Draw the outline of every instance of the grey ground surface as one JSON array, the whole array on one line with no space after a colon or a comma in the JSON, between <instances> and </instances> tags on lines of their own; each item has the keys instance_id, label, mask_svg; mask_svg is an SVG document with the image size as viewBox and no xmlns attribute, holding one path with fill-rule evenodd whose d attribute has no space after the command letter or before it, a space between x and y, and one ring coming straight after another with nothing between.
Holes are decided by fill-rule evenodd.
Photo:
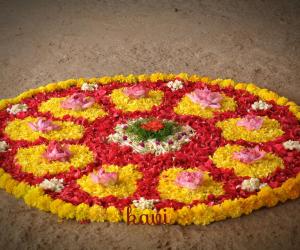
<instances>
[{"instance_id":1,"label":"grey ground surface","mask_svg":"<svg viewBox=\"0 0 300 250\"><path fill-rule=\"evenodd\" d=\"M224 78L232 78L237 81L246 82L254 82L291 99L299 104L300 79L300 46L300 1L216 1L45 1L0 1L0 98L12 97L26 90L51 82L72 78L119 74L163 72L185 72ZM248 216L211 224L205 227L201 226L128 226L124 224L94 223L82 225L72 221L59 222L56 216L29 208L3 191L0 191L0 249L187 249L296 249L300 242L300 200L292 201L271 209L263 209Z\"/></svg>"}]
</instances>

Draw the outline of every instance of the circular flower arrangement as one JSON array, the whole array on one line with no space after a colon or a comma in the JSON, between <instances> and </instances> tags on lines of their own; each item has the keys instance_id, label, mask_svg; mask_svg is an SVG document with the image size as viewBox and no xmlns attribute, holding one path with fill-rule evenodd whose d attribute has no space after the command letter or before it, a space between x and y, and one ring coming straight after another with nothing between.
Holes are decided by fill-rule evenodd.
<instances>
[{"instance_id":1,"label":"circular flower arrangement","mask_svg":"<svg viewBox=\"0 0 300 250\"><path fill-rule=\"evenodd\" d=\"M157 224L161 223L186 225L194 223L203 225L230 217L235 218L264 206L271 207L280 202L300 197L300 108L294 103L266 89L261 89L253 84L236 83L228 79L213 80L195 75L189 76L183 73L178 75L157 73L150 75L105 77L88 79L69 80L28 91L15 98L0 101L0 186L17 198L23 198L26 204L56 214L61 218L74 219L81 221L102 221Z\"/></svg>"}]
</instances>

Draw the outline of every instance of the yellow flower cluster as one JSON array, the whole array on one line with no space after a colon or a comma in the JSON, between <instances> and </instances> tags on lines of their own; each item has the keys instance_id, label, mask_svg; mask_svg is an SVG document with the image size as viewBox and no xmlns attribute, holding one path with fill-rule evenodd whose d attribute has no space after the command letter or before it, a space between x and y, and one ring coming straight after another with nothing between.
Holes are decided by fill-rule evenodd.
<instances>
[{"instance_id":1,"label":"yellow flower cluster","mask_svg":"<svg viewBox=\"0 0 300 250\"><path fill-rule=\"evenodd\" d=\"M108 186L106 187L100 184L94 183L91 178L90 175L86 175L79 179L77 182L85 192L89 193L92 196L96 196L102 198L111 195L115 196L119 198L124 198L130 196L135 192L136 188L136 184L137 180L141 178L142 174L137 170L135 165L130 164L125 166L121 167L114 165L103 165L105 172L116 172L118 175L118 180L117 184Z\"/></svg>"},{"instance_id":2,"label":"yellow flower cluster","mask_svg":"<svg viewBox=\"0 0 300 250\"><path fill-rule=\"evenodd\" d=\"M94 156L87 146L81 145L69 145L69 149L71 153L70 161L63 162L59 161L55 161L49 162L45 159L44 159L43 155L46 150L47 146L45 145L39 145L26 148L20 148L17 152L15 158L16 162L21 166L22 171L32 173L37 176L42 176L48 173L55 174L66 171L72 166L75 168L82 168L94 161Z\"/></svg>"},{"instance_id":3,"label":"yellow flower cluster","mask_svg":"<svg viewBox=\"0 0 300 250\"><path fill-rule=\"evenodd\" d=\"M288 99L284 97L280 97L275 93L266 89L262 89L252 83L236 83L231 79L220 79L212 80L208 77L204 77L197 75L193 75L189 76L185 73L176 74L178 75L172 74L154 73L150 75L130 75L126 76L120 75L112 77L106 76L99 78L93 78L87 79L83 78L77 79L71 79L55 83L51 83L45 86L40 87L35 89L31 89L25 92L14 98L8 99L0 100L0 110L6 108L10 104L15 104L21 102L25 98L29 98L38 93L45 92L51 92L57 90L64 89L68 88L72 86L81 86L85 82L93 83L98 84L108 84L112 82L125 82L130 83L141 82L151 80L155 82L159 80L168 81L175 80L175 78L179 78L183 80L187 80L191 82L195 82L200 81L209 84L217 84L222 87L232 86L236 89L241 90L245 90L251 93L260 97L261 99L266 101L271 100L275 101L279 105L284 105L288 106L291 112L300 120L300 109L296 103L288 101Z\"/></svg>"},{"instance_id":4,"label":"yellow flower cluster","mask_svg":"<svg viewBox=\"0 0 300 250\"><path fill-rule=\"evenodd\" d=\"M158 213L162 215L166 214L167 222L169 224L177 223L183 225L193 224L200 225L205 225L215 221L223 220L229 217L234 218L241 216L243 214L248 214L255 210L264 206L271 207L276 205L279 201L284 202L288 199L297 199L300 195L300 173L297 177L289 179L280 187L273 189L267 186L261 189L256 195L252 195L245 199L241 198L231 200L227 200L218 205L208 206L204 204L200 204L191 208L186 206L176 211L172 208L166 208L158 211L149 209L143 210L131 206L131 214L138 216L143 214L154 215ZM8 174L4 170L0 168L0 187L12 194L17 198L23 198L26 204L44 211L49 211L57 215L61 218L81 220L89 220L97 222L107 221L116 222L123 220L127 220L127 207L123 211L123 216L117 208L111 206L106 209L98 205L94 205L90 207L86 204L81 204L76 206L58 199L53 200L52 198L44 194L43 190L38 187L32 186L23 182L16 181Z\"/></svg>"},{"instance_id":5,"label":"yellow flower cluster","mask_svg":"<svg viewBox=\"0 0 300 250\"><path fill-rule=\"evenodd\" d=\"M143 111L147 111L151 110L154 106L158 106L162 103L163 97L164 95L162 91L157 91L153 90L149 91L148 96L143 98L133 99L129 97L125 94L123 92L124 88L119 88L121 89L116 89L112 91L111 95L111 99L118 109L122 109L121 110L126 112Z\"/></svg>"},{"instance_id":6,"label":"yellow flower cluster","mask_svg":"<svg viewBox=\"0 0 300 250\"><path fill-rule=\"evenodd\" d=\"M80 118L81 117L86 119L91 122L98 118L99 117L103 117L107 114L99 104L95 103L92 107L82 110L73 110L65 109L61 107L61 103L65 98L52 98L42 103L39 107L39 111L42 112L48 112L52 113L54 117L58 118L62 118L66 115L68 115L72 116L76 118Z\"/></svg>"},{"instance_id":7,"label":"yellow flower cluster","mask_svg":"<svg viewBox=\"0 0 300 250\"><path fill-rule=\"evenodd\" d=\"M212 160L217 167L222 168L233 168L236 175L241 176L249 176L255 178L259 178L266 177L274 171L278 167L283 169L284 165L282 159L275 155L271 153L267 153L263 158L250 164L247 164L233 158L234 152L240 152L244 147L237 145L226 145L226 146L218 148L213 155Z\"/></svg>"},{"instance_id":8,"label":"yellow flower cluster","mask_svg":"<svg viewBox=\"0 0 300 250\"><path fill-rule=\"evenodd\" d=\"M263 117L263 123L261 128L257 130L248 130L242 126L238 126L237 123L241 118L231 118L227 120L218 122L217 121L216 126L222 129L222 135L225 139L230 140L236 141L237 140L242 139L246 141L259 143L262 142L266 142L274 139L284 134L284 133L281 129L280 123L277 120L268 118L269 117Z\"/></svg>"},{"instance_id":9,"label":"yellow flower cluster","mask_svg":"<svg viewBox=\"0 0 300 250\"><path fill-rule=\"evenodd\" d=\"M36 122L38 118L31 117L27 117L24 119L17 119L10 121L7 125L5 129L5 133L13 140L19 140L34 141L41 137L45 138L49 140L56 140L58 141L68 139L79 139L83 136L84 130L83 126L72 123L74 122L60 121L54 121L53 123L60 126L60 129L47 132L44 133L39 131L34 131L27 125L31 122Z\"/></svg>"},{"instance_id":10,"label":"yellow flower cluster","mask_svg":"<svg viewBox=\"0 0 300 250\"><path fill-rule=\"evenodd\" d=\"M199 116L205 118L211 118L214 116L214 112L219 112L234 111L236 108L236 104L233 98L223 95L223 98L220 104L221 104L221 108L217 109L209 108L211 107L205 108L201 107L201 105L194 103L188 96L184 96L182 99L174 109L174 113L181 115L190 115Z\"/></svg>"},{"instance_id":11,"label":"yellow flower cluster","mask_svg":"<svg viewBox=\"0 0 300 250\"><path fill-rule=\"evenodd\" d=\"M190 203L194 200L202 200L206 199L209 194L220 195L224 193L223 189L222 184L215 181L209 176L207 172L204 172L204 178L203 182L200 186L193 190L176 185L175 181L177 176L184 171L190 172L194 172L198 169L189 169L185 170L181 168L174 168L169 169L162 172L159 179L158 190L162 199L169 199L179 201L179 202Z\"/></svg>"},{"instance_id":12,"label":"yellow flower cluster","mask_svg":"<svg viewBox=\"0 0 300 250\"><path fill-rule=\"evenodd\" d=\"M30 206L35 207L43 211L51 212L58 215L59 218L71 219L75 218L79 221L86 220L101 222L105 221L116 222L120 221L122 218L122 214L117 208L113 207L104 208L98 205L94 205L90 207L86 204L81 204L77 206L70 203L65 202L59 199L53 200L50 196L46 195L42 189L38 187L27 184L23 182L19 182L14 180L9 174L5 173L3 169L0 169L0 188L4 188L7 192L13 194L17 198L23 198L26 204Z\"/></svg>"}]
</instances>

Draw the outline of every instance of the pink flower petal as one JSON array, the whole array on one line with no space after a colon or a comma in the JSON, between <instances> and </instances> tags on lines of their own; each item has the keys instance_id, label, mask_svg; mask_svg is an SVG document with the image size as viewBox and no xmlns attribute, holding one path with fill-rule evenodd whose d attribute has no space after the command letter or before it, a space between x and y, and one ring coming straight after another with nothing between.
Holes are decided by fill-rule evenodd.
<instances>
[{"instance_id":1,"label":"pink flower petal","mask_svg":"<svg viewBox=\"0 0 300 250\"><path fill-rule=\"evenodd\" d=\"M38 127L37 127L36 123L29 122L28 124L30 128L34 131L38 131Z\"/></svg>"},{"instance_id":2,"label":"pink flower petal","mask_svg":"<svg viewBox=\"0 0 300 250\"><path fill-rule=\"evenodd\" d=\"M233 157L233 158L242 162L248 164L252 163L264 157L266 153L265 151L261 151L257 145L255 148L246 148L241 151L237 152L234 152Z\"/></svg>"},{"instance_id":3,"label":"pink flower petal","mask_svg":"<svg viewBox=\"0 0 300 250\"><path fill-rule=\"evenodd\" d=\"M130 97L131 98L136 98L136 99L145 97L148 94L149 90L143 86L131 86L133 87L128 87L123 90L123 93Z\"/></svg>"},{"instance_id":4,"label":"pink flower petal","mask_svg":"<svg viewBox=\"0 0 300 250\"><path fill-rule=\"evenodd\" d=\"M97 173L97 174L92 173L91 176L92 181L98 184L100 184L106 187L111 185L115 185L118 181L118 173L114 172L104 172L101 168Z\"/></svg>"},{"instance_id":5,"label":"pink flower petal","mask_svg":"<svg viewBox=\"0 0 300 250\"><path fill-rule=\"evenodd\" d=\"M76 93L71 96L67 98L61 103L61 107L65 109L77 110L81 110L86 109L92 106L95 102L94 98L88 96L84 96L86 95L82 93Z\"/></svg>"},{"instance_id":6,"label":"pink flower petal","mask_svg":"<svg viewBox=\"0 0 300 250\"><path fill-rule=\"evenodd\" d=\"M200 104L203 108L207 108L208 107L216 109L221 107L221 105L220 103L223 98L221 94L217 92L213 92L206 88L202 90L201 89L197 89L195 90L191 93L186 95L195 103Z\"/></svg>"},{"instance_id":7,"label":"pink flower petal","mask_svg":"<svg viewBox=\"0 0 300 250\"><path fill-rule=\"evenodd\" d=\"M175 181L175 183L179 186L187 188L192 190L197 188L198 186L202 184L203 180L203 173L199 171L195 172L191 172L183 171L177 177Z\"/></svg>"},{"instance_id":8,"label":"pink flower petal","mask_svg":"<svg viewBox=\"0 0 300 250\"><path fill-rule=\"evenodd\" d=\"M239 126L242 126L246 128L248 130L257 130L261 128L263 124L263 118L259 116L249 115L246 116L237 122L238 127Z\"/></svg>"},{"instance_id":9,"label":"pink flower petal","mask_svg":"<svg viewBox=\"0 0 300 250\"><path fill-rule=\"evenodd\" d=\"M28 123L29 127L34 131L49 132L49 131L58 130L61 128L60 126L53 123L52 121L43 119L44 118L38 118L38 119L35 123L31 123L33 122Z\"/></svg>"},{"instance_id":10,"label":"pink flower petal","mask_svg":"<svg viewBox=\"0 0 300 250\"><path fill-rule=\"evenodd\" d=\"M48 146L47 150L46 151L43 155L43 157L49 161L67 161L70 159L71 155L71 153L66 145L62 145L54 141L51 141Z\"/></svg>"},{"instance_id":11,"label":"pink flower petal","mask_svg":"<svg viewBox=\"0 0 300 250\"><path fill-rule=\"evenodd\" d=\"M99 179L98 175L97 175L93 173L92 172L90 176L93 182L98 184L99 183Z\"/></svg>"}]
</instances>

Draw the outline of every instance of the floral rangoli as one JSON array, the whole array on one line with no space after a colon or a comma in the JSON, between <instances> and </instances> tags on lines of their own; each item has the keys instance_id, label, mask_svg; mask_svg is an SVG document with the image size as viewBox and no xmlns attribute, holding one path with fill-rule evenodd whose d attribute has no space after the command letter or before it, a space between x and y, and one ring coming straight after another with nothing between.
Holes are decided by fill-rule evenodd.
<instances>
[{"instance_id":1,"label":"floral rangoli","mask_svg":"<svg viewBox=\"0 0 300 250\"><path fill-rule=\"evenodd\" d=\"M214 80L196 75L155 73L151 75L105 77L88 79L73 79L30 90L13 99L0 100L0 187L18 198L22 198L30 206L56 214L59 218L72 219L82 222L124 221L130 224L206 224L228 218L235 218L263 207L273 207L276 203L300 197L300 109L297 104L266 89L262 89L253 84L237 83L229 79L218 79Z\"/></svg>"}]
</instances>

